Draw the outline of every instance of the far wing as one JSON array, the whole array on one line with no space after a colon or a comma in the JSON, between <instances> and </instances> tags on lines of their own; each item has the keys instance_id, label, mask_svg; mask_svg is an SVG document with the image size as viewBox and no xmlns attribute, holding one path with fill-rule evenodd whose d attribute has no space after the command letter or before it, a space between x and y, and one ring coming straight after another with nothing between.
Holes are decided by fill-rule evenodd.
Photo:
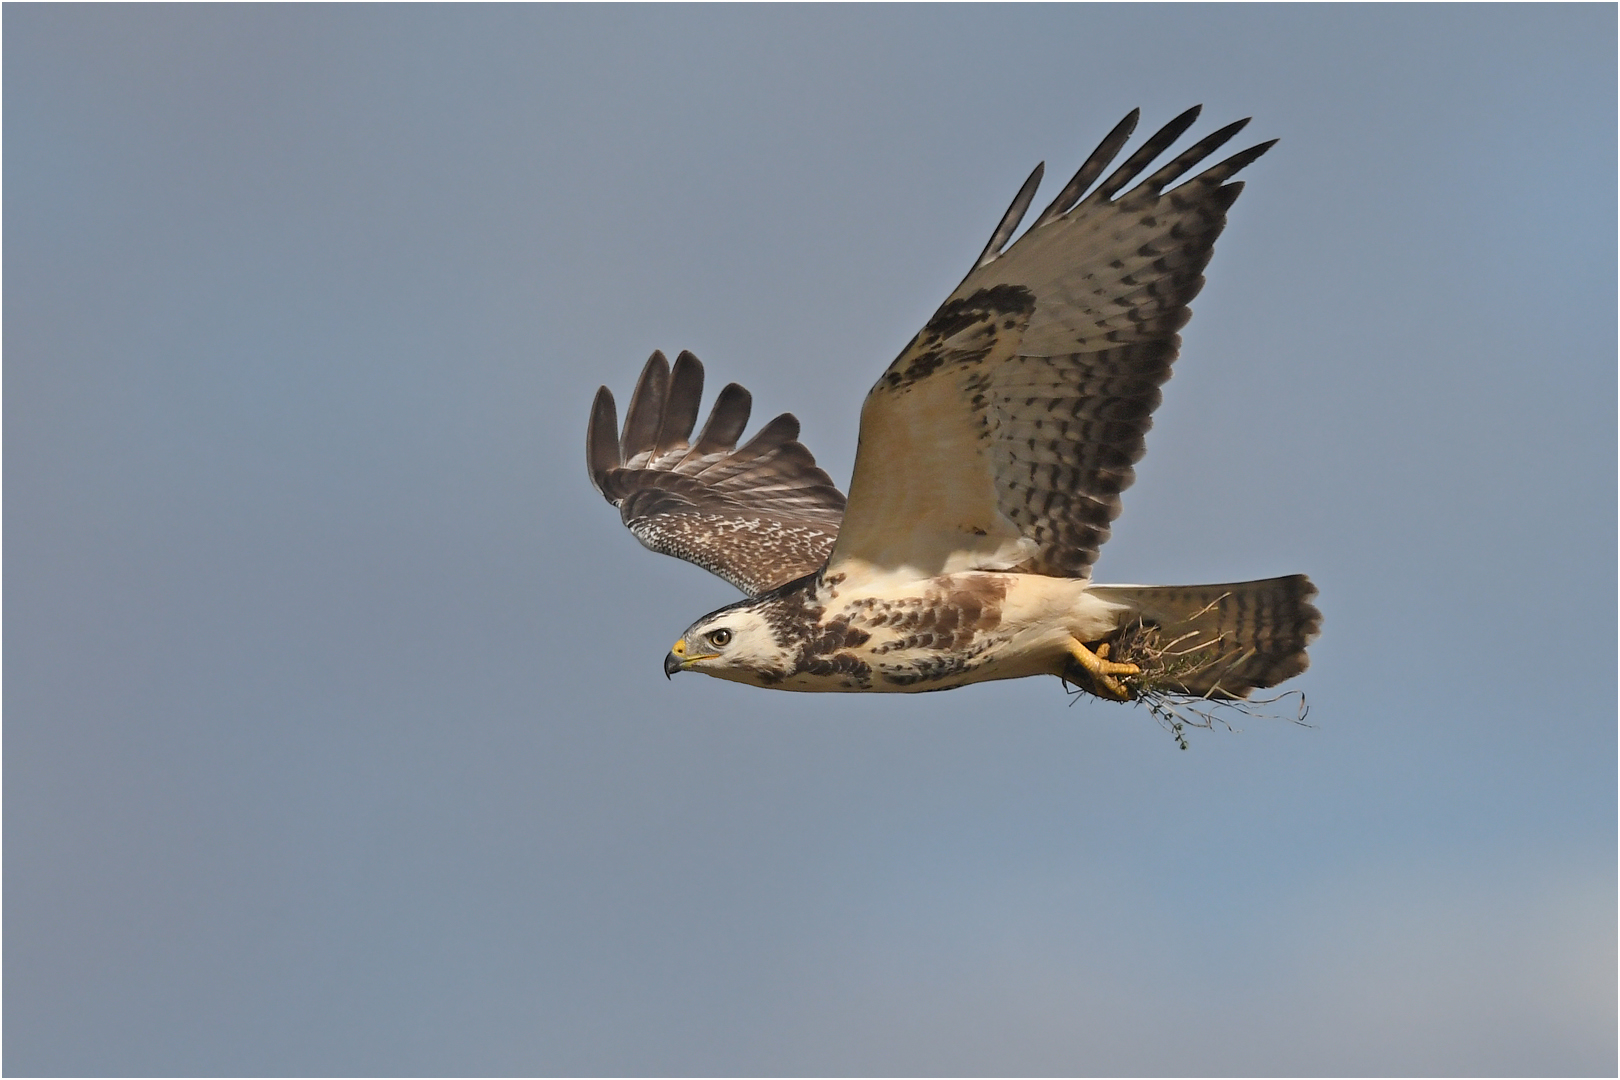
<instances>
[{"instance_id":1,"label":"far wing","mask_svg":"<svg viewBox=\"0 0 1620 1080\"><path fill-rule=\"evenodd\" d=\"M878 381L865 401L849 503L828 572L935 574L974 569L1009 569L1056 576L1087 577L1145 448L1144 436L1180 345L1177 332L1190 318L1189 302L1203 286L1202 272L1242 185L1228 180L1272 146L1265 142L1226 159L1168 191L1164 190L1240 131L1247 120L1227 126L1196 144L1124 194L1118 194L1197 119L1195 107L1159 131L1102 182L1096 183L1128 140L1139 115L1134 111L1112 131L1048 208L1008 251L1002 250L1029 206L1042 171L1038 166L1004 216L972 271Z\"/></svg>"},{"instance_id":2,"label":"far wing","mask_svg":"<svg viewBox=\"0 0 1620 1080\"><path fill-rule=\"evenodd\" d=\"M751 395L737 384L728 384L720 393L697 442L689 442L698 415L703 385L703 366L691 353L681 352L672 371L662 352L652 353L628 406L622 437L618 432L614 397L605 386L597 392L587 434L588 469L594 486L621 511L622 521L647 548L698 564L753 596L822 568L834 542L844 507L844 497L797 439L800 424L790 413L777 416L744 445L737 445L751 412Z\"/></svg>"}]
</instances>

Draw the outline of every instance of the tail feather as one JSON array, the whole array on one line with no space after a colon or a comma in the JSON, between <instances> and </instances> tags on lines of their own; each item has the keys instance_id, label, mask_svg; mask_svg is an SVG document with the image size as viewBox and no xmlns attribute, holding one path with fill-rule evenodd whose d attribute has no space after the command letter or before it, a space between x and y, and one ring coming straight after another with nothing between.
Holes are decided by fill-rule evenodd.
<instances>
[{"instance_id":1,"label":"tail feather","mask_svg":"<svg viewBox=\"0 0 1620 1080\"><path fill-rule=\"evenodd\" d=\"M1111 657L1140 664L1152 688L1216 699L1244 699L1255 689L1272 687L1308 668L1307 646L1320 634L1321 614L1311 601L1318 591L1304 574L1258 581L1196 586L1096 586L1090 591L1104 599L1124 606L1130 613L1109 641Z\"/></svg>"}]
</instances>

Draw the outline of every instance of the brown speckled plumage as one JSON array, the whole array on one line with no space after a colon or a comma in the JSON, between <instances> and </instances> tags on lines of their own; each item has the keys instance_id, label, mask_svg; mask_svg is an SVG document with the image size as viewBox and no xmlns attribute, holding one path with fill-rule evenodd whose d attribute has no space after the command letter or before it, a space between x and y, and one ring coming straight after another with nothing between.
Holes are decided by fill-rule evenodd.
<instances>
[{"instance_id":1,"label":"brown speckled plumage","mask_svg":"<svg viewBox=\"0 0 1620 1080\"><path fill-rule=\"evenodd\" d=\"M683 352L672 370L657 352L644 369L619 433L611 392L598 392L587 438L591 478L645 546L697 563L740 586L750 597L694 622L666 660L665 671L692 669L758 685L800 690L926 690L1039 673L1064 675L1106 691L1087 646L1143 649L1164 639L1197 645L1204 667L1176 666L1177 692L1236 699L1305 670L1307 646L1320 629L1312 585L1302 576L1218 586L1091 586L1090 572L1133 477L1216 239L1242 186L1231 178L1271 148L1266 141L1195 171L1248 122L1239 121L1210 134L1150 174L1149 167L1197 120L1197 108L1178 116L1115 166L1137 123L1135 111L1113 129L1028 230L1013 240L1044 172L1040 165L1024 184L969 273L873 386L862 408L860 444L847 502L797 439L798 422L784 413L739 448L750 397L733 383L722 391L701 436L690 442L702 389L702 365Z\"/></svg>"},{"instance_id":2,"label":"brown speckled plumage","mask_svg":"<svg viewBox=\"0 0 1620 1080\"><path fill-rule=\"evenodd\" d=\"M697 418L703 383L702 363L685 351L678 357L672 373L662 352L654 352L647 363L628 407L622 436L616 435L615 401L606 386L598 391L587 435L588 466L593 485L620 510L623 522L647 548L698 564L754 596L820 568L832 547L845 499L797 438L800 424L792 414L780 414L743 446L737 445L751 411L751 395L733 383L720 392L708 421L695 443L689 440Z\"/></svg>"}]
</instances>

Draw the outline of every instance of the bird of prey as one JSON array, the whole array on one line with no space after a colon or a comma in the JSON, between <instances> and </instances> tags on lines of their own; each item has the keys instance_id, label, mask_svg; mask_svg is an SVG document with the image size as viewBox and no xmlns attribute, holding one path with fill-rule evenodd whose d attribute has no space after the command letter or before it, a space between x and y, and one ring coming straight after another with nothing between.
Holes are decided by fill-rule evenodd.
<instances>
[{"instance_id":1,"label":"bird of prey","mask_svg":"<svg viewBox=\"0 0 1620 1080\"><path fill-rule=\"evenodd\" d=\"M862 406L858 449L847 500L800 442L797 418L783 413L739 446L752 398L736 383L724 387L695 440L704 369L685 351L672 366L656 351L640 374L620 432L613 395L603 386L595 398L586 435L589 476L642 545L707 568L748 595L691 623L664 659L665 674L689 670L760 687L801 691L926 691L1031 675L1055 675L1103 699L1130 701L1170 694L1233 702L1302 672L1321 620L1305 575L1219 585L1153 586L1095 584L1090 573L1133 474L1212 250L1243 184L1230 179L1275 143L1263 142L1182 179L1248 124L1246 119L1219 129L1137 181L1198 117L1197 107L1179 115L1109 172L1136 127L1138 110L1117 124L1030 228L1008 247L1035 194L1044 166L1027 179L966 277L872 387Z\"/></svg>"}]
</instances>

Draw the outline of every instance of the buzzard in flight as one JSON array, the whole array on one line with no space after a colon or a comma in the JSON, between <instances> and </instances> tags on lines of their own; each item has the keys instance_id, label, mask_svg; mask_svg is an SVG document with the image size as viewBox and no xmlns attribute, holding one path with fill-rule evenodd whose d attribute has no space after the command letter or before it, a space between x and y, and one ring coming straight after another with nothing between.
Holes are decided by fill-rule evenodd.
<instances>
[{"instance_id":1,"label":"buzzard in flight","mask_svg":"<svg viewBox=\"0 0 1620 1080\"><path fill-rule=\"evenodd\" d=\"M597 392L586 437L590 478L645 547L702 565L748 595L695 621L663 660L666 674L690 670L757 686L800 691L923 691L1039 674L1056 675L1098 696L1120 701L1170 694L1231 702L1300 673L1320 623L1312 584L1302 575L1215 586L1094 585L1090 572L1145 448L1144 440L1225 217L1243 185L1230 179L1274 145L1264 142L1181 179L1246 126L1247 119L1219 129L1130 186L1198 117L1196 107L1173 120L1109 173L1138 122L1135 110L1114 128L1033 225L1008 247L1042 177L1041 165L1026 181L964 280L876 382L862 407L858 450L847 500L800 442L796 417L783 413L739 446L752 400L742 386L725 386L695 440L704 369L688 352L671 365L655 351L640 376L620 431L611 391Z\"/></svg>"}]
</instances>

